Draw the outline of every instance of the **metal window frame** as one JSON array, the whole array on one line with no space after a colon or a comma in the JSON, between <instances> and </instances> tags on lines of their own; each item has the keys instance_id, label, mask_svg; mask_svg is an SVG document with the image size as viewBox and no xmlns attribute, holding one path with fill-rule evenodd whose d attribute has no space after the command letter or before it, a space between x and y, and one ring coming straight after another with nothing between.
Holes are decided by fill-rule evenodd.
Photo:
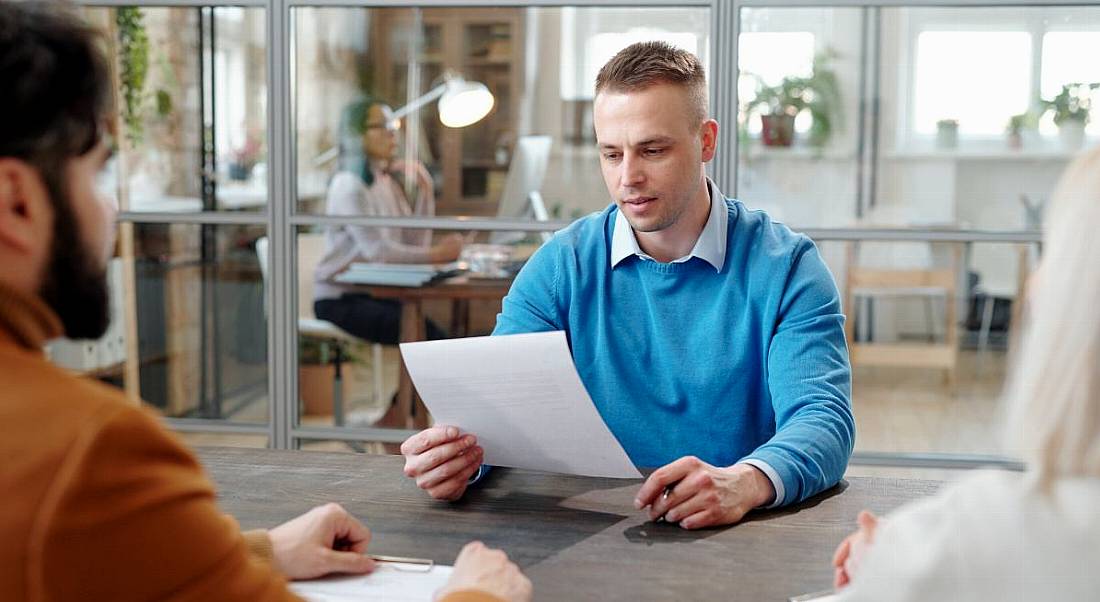
<instances>
[{"instance_id":1,"label":"metal window frame","mask_svg":"<svg viewBox=\"0 0 1100 602\"><path fill-rule=\"evenodd\" d=\"M573 6L583 8L608 7L664 7L677 5L669 0L498 0L491 3L460 0L369 0L234 0L227 2L184 0L157 0L149 3L132 0L76 0L79 5L105 7L133 6L164 7L230 6L265 9L266 31L268 175L269 202L262 211L233 213L213 212L177 213L123 212L117 220L136 224L265 225L270 243L268 285L263 296L268 312L268 372L269 418L266 424L248 424L214 420L168 419L170 427L187 432L267 434L270 448L296 448L303 440L368 440L397 442L412 433L404 430L339 427L311 427L298 425L297 331L296 234L301 227L348 224L460 230L536 232L553 231L564 227L569 221L533 222L487 218L342 218L298 213L295 198L294 128L292 90L293 9L304 7L406 8L454 8L488 6L546 8ZM1048 6L1036 0L1001 0L996 2L943 0L687 0L678 6L710 8L711 111L721 124L737 124L737 38L741 8L852 7L983 7ZM816 241L857 241L861 240L1010 243L1041 243L1041 233L1028 231L859 229L809 228L802 231ZM867 451L853 454L852 464L944 468L994 464L1019 469L1017 461L988 455L884 453ZM728 152L719 153L709 171L720 181L737 182L737 127L720 127L719 142ZM1086 6L1100 4L1097 0L1058 0L1059 6Z\"/></svg>"}]
</instances>

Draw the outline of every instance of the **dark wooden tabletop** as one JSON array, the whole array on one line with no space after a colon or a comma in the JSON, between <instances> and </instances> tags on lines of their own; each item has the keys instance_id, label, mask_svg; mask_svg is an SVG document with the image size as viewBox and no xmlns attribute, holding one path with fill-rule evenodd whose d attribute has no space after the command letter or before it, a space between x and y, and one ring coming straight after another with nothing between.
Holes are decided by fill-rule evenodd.
<instances>
[{"instance_id":1,"label":"dark wooden tabletop","mask_svg":"<svg viewBox=\"0 0 1100 602\"><path fill-rule=\"evenodd\" d=\"M433 501L401 474L402 461L399 457L253 449L203 448L198 453L217 486L222 509L238 518L244 528L272 527L321 503L335 500L369 525L374 534L370 550L383 554L432 558L439 563L451 564L464 543L475 538L505 550L533 581L536 600L708 600L785 601L789 596L827 588L831 582L830 558L836 545L854 528L856 513L864 507L883 514L905 502L935 492L939 482L883 478L852 478L799 506L755 513L737 526L688 532L672 525L651 523L631 505L640 481L565 476L496 468L482 485L470 489L462 500L453 504Z\"/></svg>"}]
</instances>

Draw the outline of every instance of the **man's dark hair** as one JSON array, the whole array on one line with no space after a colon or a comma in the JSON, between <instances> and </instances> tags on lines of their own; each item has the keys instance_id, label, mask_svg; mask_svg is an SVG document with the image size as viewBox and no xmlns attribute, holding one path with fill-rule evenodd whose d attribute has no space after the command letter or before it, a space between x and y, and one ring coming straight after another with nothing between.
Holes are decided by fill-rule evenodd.
<instances>
[{"instance_id":1,"label":"man's dark hair","mask_svg":"<svg viewBox=\"0 0 1100 602\"><path fill-rule=\"evenodd\" d=\"M102 36L64 5L54 2L11 3L0 0L0 117L0 157L20 158L39 171L55 213L53 249L40 295L59 315L68 336L76 338L99 336L106 327L106 290L101 267L96 267L79 233L65 176L67 162L93 150L105 136L112 122L112 99L107 62L101 50Z\"/></svg>"},{"instance_id":2,"label":"man's dark hair","mask_svg":"<svg viewBox=\"0 0 1100 602\"><path fill-rule=\"evenodd\" d=\"M603 91L620 92L631 92L640 91L662 82L682 86L689 92L694 117L701 121L707 117L707 88L704 68L698 58L691 53L661 41L633 43L616 54L600 70L596 79L595 91L597 95Z\"/></svg>"},{"instance_id":3,"label":"man's dark hair","mask_svg":"<svg viewBox=\"0 0 1100 602\"><path fill-rule=\"evenodd\" d=\"M53 2L32 2L22 3L0 2L0 80L6 90L0 96L0 156L21 158L40 169L44 178L58 175L66 160L83 155L95 147L104 133L111 110L111 94L107 64L99 46L102 40L100 33L81 21L64 5Z\"/></svg>"}]
</instances>

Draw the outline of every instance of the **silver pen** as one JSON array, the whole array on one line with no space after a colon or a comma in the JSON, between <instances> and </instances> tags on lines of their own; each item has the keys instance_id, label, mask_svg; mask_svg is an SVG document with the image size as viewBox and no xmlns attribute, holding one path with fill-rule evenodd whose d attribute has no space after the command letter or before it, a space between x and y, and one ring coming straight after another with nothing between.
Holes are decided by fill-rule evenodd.
<instances>
[{"instance_id":1,"label":"silver pen","mask_svg":"<svg viewBox=\"0 0 1100 602\"><path fill-rule=\"evenodd\" d=\"M414 568L398 567L393 567L399 570L422 572L429 572L434 566L434 562L432 559L409 557L373 554L366 554L366 556L378 562L389 563L396 563L418 565Z\"/></svg>"}]
</instances>

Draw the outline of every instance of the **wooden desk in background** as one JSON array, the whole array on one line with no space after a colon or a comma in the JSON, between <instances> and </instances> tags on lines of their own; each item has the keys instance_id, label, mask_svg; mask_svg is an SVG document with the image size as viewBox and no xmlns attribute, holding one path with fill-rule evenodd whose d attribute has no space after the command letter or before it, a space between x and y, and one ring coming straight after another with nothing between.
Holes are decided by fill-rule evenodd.
<instances>
[{"instance_id":1,"label":"wooden desk in background","mask_svg":"<svg viewBox=\"0 0 1100 602\"><path fill-rule=\"evenodd\" d=\"M238 519L243 528L270 528L323 502L336 501L369 525L373 533L370 549L375 553L428 558L450 566L464 543L476 539L505 550L533 581L536 600L666 601L671 600L752 600L784 602L791 596L829 588L832 580L831 557L837 544L854 529L857 511L866 508L880 514L938 490L939 482L888 478L854 478L796 507L752 513L747 521L732 527L692 531L650 522L631 505L641 481L562 476L498 468L457 503L435 502L403 475L401 457L256 449L200 448L199 455L218 487L221 508Z\"/></svg>"},{"instance_id":2,"label":"wooden desk in background","mask_svg":"<svg viewBox=\"0 0 1100 602\"><path fill-rule=\"evenodd\" d=\"M513 279L477 279L464 276L458 276L435 284L419 287L381 286L363 285L363 289L375 298L396 300L401 303L400 342L413 342L426 340L425 319L422 303L427 300L452 300L452 324L451 337L465 336L469 313L469 301L474 300L500 301L507 294ZM402 358L400 366L397 405L397 412L406 419L405 428L424 428L429 425L427 409L415 397L410 377Z\"/></svg>"}]
</instances>

